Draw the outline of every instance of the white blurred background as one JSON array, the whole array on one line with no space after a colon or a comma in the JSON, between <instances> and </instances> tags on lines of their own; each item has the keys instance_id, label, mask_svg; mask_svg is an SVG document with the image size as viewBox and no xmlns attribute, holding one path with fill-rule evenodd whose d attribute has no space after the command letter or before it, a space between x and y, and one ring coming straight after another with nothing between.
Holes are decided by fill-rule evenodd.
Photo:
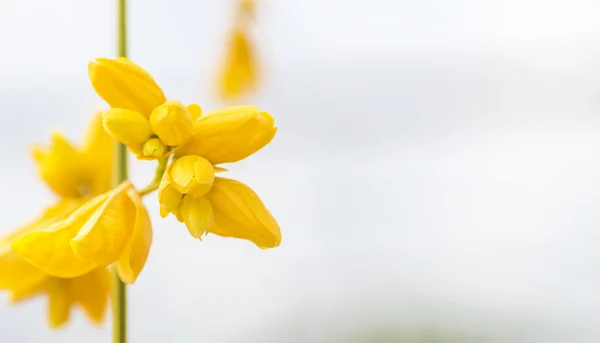
<instances>
[{"instance_id":1,"label":"white blurred background","mask_svg":"<svg viewBox=\"0 0 600 343\"><path fill-rule=\"evenodd\" d=\"M600 2L591 0L370 0L259 0L258 23L253 34L264 69L263 88L247 101L273 113L280 129L275 140L257 155L230 167L231 175L254 188L278 220L283 232L282 247L264 252L245 242L210 236L202 242L191 239L184 226L171 219L161 220L154 197L147 198L155 226L155 242L143 275L130 291L130 342L498 342L583 343L600 341L600 274L596 267L600 259L600 34ZM47 143L52 129L59 128L77 143L92 111L103 106L87 80L87 62L95 57L115 55L115 1L45 0L3 0L0 4L0 180L0 235L16 228L51 202L52 196L37 177L27 147L32 142ZM130 58L151 72L170 98L200 103L206 111L220 107L213 85L233 12L233 0L130 0ZM80 312L64 330L52 332L45 324L45 298L21 306L0 306L0 342L109 342L110 320L100 328L91 327ZM152 165L134 160L131 167L133 180L142 185L152 178Z\"/></svg>"}]
</instances>

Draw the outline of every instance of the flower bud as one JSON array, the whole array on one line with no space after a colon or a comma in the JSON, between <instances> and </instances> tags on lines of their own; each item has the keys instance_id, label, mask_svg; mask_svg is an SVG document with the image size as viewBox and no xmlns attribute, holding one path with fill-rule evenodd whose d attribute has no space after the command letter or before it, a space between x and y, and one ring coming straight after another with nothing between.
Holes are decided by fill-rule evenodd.
<instances>
[{"instance_id":1,"label":"flower bud","mask_svg":"<svg viewBox=\"0 0 600 343\"><path fill-rule=\"evenodd\" d=\"M188 141L193 134L194 128L194 124L191 115L185 106L180 101L168 101L154 110L150 117L150 123L154 132L166 145L173 146L178 146Z\"/></svg>"},{"instance_id":2,"label":"flower bud","mask_svg":"<svg viewBox=\"0 0 600 343\"><path fill-rule=\"evenodd\" d=\"M213 222L213 212L211 203L205 196L195 197L191 195L185 195L180 207L181 216L192 237L200 239L202 235L207 234Z\"/></svg>"},{"instance_id":3,"label":"flower bud","mask_svg":"<svg viewBox=\"0 0 600 343\"><path fill-rule=\"evenodd\" d=\"M147 118L156 107L164 103L166 99L161 89L149 73L137 65L125 58L110 59L102 58L98 58L94 61L89 63L88 68L89 77L94 88L98 95L108 103L113 108L121 108L139 112Z\"/></svg>"},{"instance_id":4,"label":"flower bud","mask_svg":"<svg viewBox=\"0 0 600 343\"><path fill-rule=\"evenodd\" d=\"M141 113L125 109L114 108L103 113L103 124L105 129L114 139L127 145L141 145L153 135L153 132L149 122Z\"/></svg>"},{"instance_id":5,"label":"flower bud","mask_svg":"<svg viewBox=\"0 0 600 343\"><path fill-rule=\"evenodd\" d=\"M150 139L144 143L143 148L143 152L144 156L151 156L158 157L162 156L165 152L166 148L164 144L160 139L156 138L152 138Z\"/></svg>"},{"instance_id":6,"label":"flower bud","mask_svg":"<svg viewBox=\"0 0 600 343\"><path fill-rule=\"evenodd\" d=\"M191 194L196 197L204 195L210 190L213 184L215 171L212 165L204 158L197 156L184 156L174 161L168 169L165 176L171 182L171 186L181 194Z\"/></svg>"},{"instance_id":7,"label":"flower bud","mask_svg":"<svg viewBox=\"0 0 600 343\"><path fill-rule=\"evenodd\" d=\"M187 108L193 120L196 121L202 114L202 110L199 104L191 104L187 106Z\"/></svg>"}]
</instances>

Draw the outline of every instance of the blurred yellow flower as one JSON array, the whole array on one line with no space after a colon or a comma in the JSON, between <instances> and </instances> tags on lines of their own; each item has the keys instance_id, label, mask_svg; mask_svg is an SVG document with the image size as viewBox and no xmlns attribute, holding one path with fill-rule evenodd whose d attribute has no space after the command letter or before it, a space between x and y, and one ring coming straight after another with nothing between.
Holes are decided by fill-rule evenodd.
<instances>
[{"instance_id":1,"label":"blurred yellow flower","mask_svg":"<svg viewBox=\"0 0 600 343\"><path fill-rule=\"evenodd\" d=\"M254 17L255 7L255 1L247 0L239 0L234 26L230 34L226 49L222 68L218 79L219 89L222 98L229 100L234 100L239 98L245 94L254 91L258 83L258 66L255 58L256 53L249 36L249 25Z\"/></svg>"},{"instance_id":2,"label":"blurred yellow flower","mask_svg":"<svg viewBox=\"0 0 600 343\"><path fill-rule=\"evenodd\" d=\"M51 326L59 327L68 321L71 309L77 305L81 306L92 321L99 323L103 320L107 306L110 288L110 274L106 267L97 266L87 270L76 278L62 278L49 275L24 259L11 249L11 245L25 235L32 234L45 230L68 217L89 197L109 190L112 171L113 144L111 138L103 131L100 113L94 117L82 148L73 147L61 134L54 134L49 148L35 146L32 150L40 176L59 197L56 204L48 208L36 219L22 228L0 239L0 289L10 292L12 302L20 302L39 295L48 295L48 318Z\"/></svg>"},{"instance_id":3,"label":"blurred yellow flower","mask_svg":"<svg viewBox=\"0 0 600 343\"><path fill-rule=\"evenodd\" d=\"M163 218L171 212L184 223L193 237L198 238L210 232L221 236L239 238L249 240L262 249L277 247L281 240L281 233L277 222L256 194L246 185L237 181L214 176L216 172L225 171L215 164L236 162L249 156L263 147L271 141L278 129L274 126L274 120L268 113L263 112L252 106L241 106L208 113L198 118L196 123L197 133L191 140L179 149L174 160L165 172L159 188L159 201Z\"/></svg>"},{"instance_id":4,"label":"blurred yellow flower","mask_svg":"<svg viewBox=\"0 0 600 343\"><path fill-rule=\"evenodd\" d=\"M107 132L115 139L124 144L140 159L159 159L169 156L181 145L191 138L194 133L194 119L202 113L200 108L196 103L185 107L180 101L167 101L161 89L149 73L137 65L125 58L109 59L99 58L89 64L89 76L95 90L112 108L103 114L104 126Z\"/></svg>"},{"instance_id":5,"label":"blurred yellow flower","mask_svg":"<svg viewBox=\"0 0 600 343\"><path fill-rule=\"evenodd\" d=\"M117 262L117 269L122 280L127 283L133 284L146 262L152 241L152 229L149 216L138 193L130 182L125 182L111 191L94 197L81 206L67 217L44 230L28 233L13 241L12 249L23 258L44 272L56 276L68 278L82 275L96 268Z\"/></svg>"}]
</instances>

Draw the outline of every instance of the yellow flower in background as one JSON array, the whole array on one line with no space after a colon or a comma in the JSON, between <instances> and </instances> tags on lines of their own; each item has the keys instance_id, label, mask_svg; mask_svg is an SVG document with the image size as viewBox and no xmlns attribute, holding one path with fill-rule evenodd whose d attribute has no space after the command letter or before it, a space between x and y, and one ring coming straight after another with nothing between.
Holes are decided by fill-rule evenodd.
<instances>
[{"instance_id":1,"label":"yellow flower in background","mask_svg":"<svg viewBox=\"0 0 600 343\"><path fill-rule=\"evenodd\" d=\"M148 213L138 193L130 182L125 182L111 191L94 197L81 206L66 218L43 230L27 233L12 243L13 250L27 261L48 274L66 278L80 276L96 268L117 263L117 269L122 281L133 284L146 262L152 241L152 228Z\"/></svg>"},{"instance_id":2,"label":"yellow flower in background","mask_svg":"<svg viewBox=\"0 0 600 343\"><path fill-rule=\"evenodd\" d=\"M226 49L222 68L218 80L219 89L221 97L227 100L235 100L247 93L254 91L258 83L258 66L255 58L256 53L249 36L249 26L254 17L255 9L255 1L247 0L239 0L237 12L234 26L230 34Z\"/></svg>"},{"instance_id":3,"label":"yellow flower in background","mask_svg":"<svg viewBox=\"0 0 600 343\"><path fill-rule=\"evenodd\" d=\"M242 160L262 148L271 141L277 131L272 116L252 106L241 106L208 113L198 118L196 135L177 152L175 159L168 168L164 175L159 188L159 201L163 218L171 212L184 223L193 237L198 238L210 232L221 236L239 238L249 240L262 249L277 247L281 240L281 233L277 222L253 190L241 182L215 176L216 172L226 171L215 165Z\"/></svg>"},{"instance_id":4,"label":"yellow flower in background","mask_svg":"<svg viewBox=\"0 0 600 343\"><path fill-rule=\"evenodd\" d=\"M36 145L32 150L40 176L59 197L56 204L48 208L36 219L22 228L0 239L0 289L10 292L12 302L20 302L39 295L48 295L48 317L51 327L58 327L66 323L74 306L81 306L90 319L97 323L102 322L107 307L110 288L110 274L107 268L98 266L90 269L75 278L62 278L49 275L24 259L11 249L11 245L25 235L32 234L45 230L68 217L80 207L89 197L109 190L112 171L113 145L111 139L103 130L100 115L96 115L86 135L86 139L81 149L74 147L61 134L54 134L50 145L47 149Z\"/></svg>"},{"instance_id":5,"label":"yellow flower in background","mask_svg":"<svg viewBox=\"0 0 600 343\"><path fill-rule=\"evenodd\" d=\"M112 108L103 114L103 120L106 131L115 139L124 144L140 159L160 159L168 156L194 135L194 119L202 113L199 105L193 104L186 107L180 101L167 101L161 89L149 73L137 65L125 58L109 59L99 58L89 64L88 69L90 79L95 90Z\"/></svg>"}]
</instances>

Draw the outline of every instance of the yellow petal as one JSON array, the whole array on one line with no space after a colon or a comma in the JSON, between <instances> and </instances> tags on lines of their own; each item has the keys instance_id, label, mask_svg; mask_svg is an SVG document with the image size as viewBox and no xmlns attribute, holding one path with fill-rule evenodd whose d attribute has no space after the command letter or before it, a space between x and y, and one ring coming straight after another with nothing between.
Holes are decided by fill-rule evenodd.
<instances>
[{"instance_id":1,"label":"yellow petal","mask_svg":"<svg viewBox=\"0 0 600 343\"><path fill-rule=\"evenodd\" d=\"M195 121L202 115L202 110L199 104L191 104L187 106L188 111L190 114L194 122Z\"/></svg>"},{"instance_id":2,"label":"yellow petal","mask_svg":"<svg viewBox=\"0 0 600 343\"><path fill-rule=\"evenodd\" d=\"M168 101L156 108L152 113L150 117L150 123L155 134L168 146L178 146L188 141L193 134L194 126L192 117L185 106L180 101Z\"/></svg>"},{"instance_id":3,"label":"yellow petal","mask_svg":"<svg viewBox=\"0 0 600 343\"><path fill-rule=\"evenodd\" d=\"M62 197L80 197L82 185L89 185L91 181L87 172L83 155L70 144L65 137L58 133L53 133L50 147L46 150L38 146L33 147L33 154L38 166L38 172L40 176L55 193Z\"/></svg>"},{"instance_id":4,"label":"yellow petal","mask_svg":"<svg viewBox=\"0 0 600 343\"><path fill-rule=\"evenodd\" d=\"M180 209L183 220L191 235L195 238L201 238L201 236L207 234L213 222L213 210L210 202L205 196L195 197L191 195L186 195L183 199Z\"/></svg>"},{"instance_id":5,"label":"yellow petal","mask_svg":"<svg viewBox=\"0 0 600 343\"><path fill-rule=\"evenodd\" d=\"M45 229L55 223L66 218L79 206L80 202L76 200L63 200L56 205L48 208L37 218L27 225L9 235L0 239L0 289L7 289L16 292L23 292L38 284L48 276L46 274L19 256L11 247L12 242L21 237L31 232Z\"/></svg>"},{"instance_id":6,"label":"yellow petal","mask_svg":"<svg viewBox=\"0 0 600 343\"><path fill-rule=\"evenodd\" d=\"M216 177L211 191L206 196L211 202L214 213L214 224L211 228L210 232L227 237L232 237L246 239L251 241L259 247L264 249L276 247L280 244L281 238L281 234L280 229L276 221L253 190L244 184L234 180Z\"/></svg>"},{"instance_id":7,"label":"yellow petal","mask_svg":"<svg viewBox=\"0 0 600 343\"><path fill-rule=\"evenodd\" d=\"M171 186L180 193L185 194L192 194L197 197L206 194L212 186L214 178L214 169L210 162L203 158L198 156L184 156L175 160L168 168L166 172L166 176L170 182Z\"/></svg>"},{"instance_id":8,"label":"yellow petal","mask_svg":"<svg viewBox=\"0 0 600 343\"><path fill-rule=\"evenodd\" d=\"M196 123L196 133L189 142L182 146L177 153L177 156L196 155L204 157L214 165L222 163L234 162L244 159L262 148L272 140L277 130L274 126L274 119L266 112L262 112L252 106L241 106L228 108L203 115Z\"/></svg>"},{"instance_id":9,"label":"yellow petal","mask_svg":"<svg viewBox=\"0 0 600 343\"><path fill-rule=\"evenodd\" d=\"M49 285L48 290L49 301L48 306L48 319L51 327L58 328L68 322L70 314L71 299L69 297L68 280L64 279L54 278L52 283Z\"/></svg>"},{"instance_id":10,"label":"yellow petal","mask_svg":"<svg viewBox=\"0 0 600 343\"><path fill-rule=\"evenodd\" d=\"M114 108L103 113L103 123L106 130L113 138L122 143L133 146L142 144L148 140L153 134L152 128L148 119L138 112L119 108Z\"/></svg>"},{"instance_id":11,"label":"yellow petal","mask_svg":"<svg viewBox=\"0 0 600 343\"><path fill-rule=\"evenodd\" d=\"M165 218L169 213L176 211L179 207L182 201L183 195L172 187L170 182L167 180L162 180L159 187L158 192L159 201L160 207L160 213L161 217Z\"/></svg>"},{"instance_id":12,"label":"yellow petal","mask_svg":"<svg viewBox=\"0 0 600 343\"><path fill-rule=\"evenodd\" d=\"M153 109L167 101L162 91L150 74L139 66L124 58L110 59L98 58L94 61L89 63L88 68L89 77L94 88L98 95L102 98L113 108L121 108L139 112L148 118Z\"/></svg>"},{"instance_id":13,"label":"yellow petal","mask_svg":"<svg viewBox=\"0 0 600 343\"><path fill-rule=\"evenodd\" d=\"M53 277L46 274L44 274L45 277L36 283L21 288L15 289L10 290L10 304L16 304L28 300L43 294L47 291L47 286L49 282L53 282Z\"/></svg>"},{"instance_id":14,"label":"yellow petal","mask_svg":"<svg viewBox=\"0 0 600 343\"><path fill-rule=\"evenodd\" d=\"M79 304L90 319L95 323L100 324L104 319L108 304L111 282L111 275L109 270L105 267L101 267L79 277L68 279L68 291L71 302Z\"/></svg>"},{"instance_id":15,"label":"yellow petal","mask_svg":"<svg viewBox=\"0 0 600 343\"><path fill-rule=\"evenodd\" d=\"M150 249L152 243L153 235L151 223L147 210L142 201L139 195L134 189L129 189L128 195L135 206L135 222L132 235L121 257L118 261L117 268L120 277L122 281L129 284L133 284L142 270L146 262Z\"/></svg>"},{"instance_id":16,"label":"yellow petal","mask_svg":"<svg viewBox=\"0 0 600 343\"><path fill-rule=\"evenodd\" d=\"M87 170L88 178L91 179L91 188L92 194L101 194L110 190L112 180L113 166L114 142L112 138L108 135L103 126L102 119L102 112L97 112L94 115L86 133L82 151L86 158L87 164Z\"/></svg>"},{"instance_id":17,"label":"yellow petal","mask_svg":"<svg viewBox=\"0 0 600 343\"><path fill-rule=\"evenodd\" d=\"M131 183L125 182L113 191L108 198L93 214L80 229L75 237L71 239L70 244L74 252L81 260L90 262L99 265L109 265L117 261L123 252L132 234L134 228L136 208L128 193L132 188Z\"/></svg>"},{"instance_id":18,"label":"yellow petal","mask_svg":"<svg viewBox=\"0 0 600 343\"><path fill-rule=\"evenodd\" d=\"M89 219L98 208L100 208L109 195L103 194L88 201L76 210L64 220L60 221L44 230L31 232L20 237L12 242L12 248L18 255L44 272L57 277L69 278L82 275L99 266L95 263L82 260L76 256L71 247L70 240L75 237L81 228Z\"/></svg>"}]
</instances>

